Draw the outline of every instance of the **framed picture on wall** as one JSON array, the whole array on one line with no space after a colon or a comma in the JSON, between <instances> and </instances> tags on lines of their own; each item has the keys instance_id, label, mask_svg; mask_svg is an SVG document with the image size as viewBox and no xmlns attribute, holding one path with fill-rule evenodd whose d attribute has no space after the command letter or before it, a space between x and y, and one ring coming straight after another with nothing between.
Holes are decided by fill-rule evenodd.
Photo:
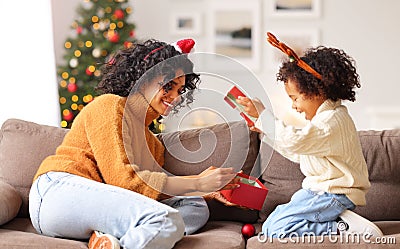
<instances>
[{"instance_id":1,"label":"framed picture on wall","mask_svg":"<svg viewBox=\"0 0 400 249\"><path fill-rule=\"evenodd\" d=\"M320 17L321 8L320 3L321 5L321 0L270 0L266 1L265 0L268 15L271 17L294 17L298 18L300 17L311 18L315 18Z\"/></svg>"},{"instance_id":2,"label":"framed picture on wall","mask_svg":"<svg viewBox=\"0 0 400 249\"><path fill-rule=\"evenodd\" d=\"M171 15L170 22L170 26L171 34L176 35L200 35L201 33L201 17L200 13L188 12L184 12L180 13L172 13Z\"/></svg>"},{"instance_id":3,"label":"framed picture on wall","mask_svg":"<svg viewBox=\"0 0 400 249\"><path fill-rule=\"evenodd\" d=\"M245 1L241 0L217 0L219 1L211 1L209 22L211 26L208 30L211 32L209 42L210 40L211 52L229 57L238 61L252 70L258 70L260 65L260 47L259 49L261 31L260 26L260 0L249 0Z\"/></svg>"},{"instance_id":4,"label":"framed picture on wall","mask_svg":"<svg viewBox=\"0 0 400 249\"><path fill-rule=\"evenodd\" d=\"M308 48L318 46L319 44L319 33L318 29L296 29L292 30L271 30L270 32L276 36L278 40L284 43L294 50L297 55L301 57ZM288 56L278 49L267 43L267 60L268 68L272 70L277 71L281 63L288 60Z\"/></svg>"}]
</instances>

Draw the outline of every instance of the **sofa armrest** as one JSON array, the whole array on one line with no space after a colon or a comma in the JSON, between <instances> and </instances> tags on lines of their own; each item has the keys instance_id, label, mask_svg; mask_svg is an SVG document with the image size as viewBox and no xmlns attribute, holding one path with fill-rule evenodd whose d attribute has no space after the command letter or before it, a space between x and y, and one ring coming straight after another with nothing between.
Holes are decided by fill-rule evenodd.
<instances>
[{"instance_id":1,"label":"sofa armrest","mask_svg":"<svg viewBox=\"0 0 400 249\"><path fill-rule=\"evenodd\" d=\"M2 225L15 218L19 211L20 207L22 203L22 199L18 192L16 191L14 187L7 183L3 181L0 181L0 225Z\"/></svg>"}]
</instances>

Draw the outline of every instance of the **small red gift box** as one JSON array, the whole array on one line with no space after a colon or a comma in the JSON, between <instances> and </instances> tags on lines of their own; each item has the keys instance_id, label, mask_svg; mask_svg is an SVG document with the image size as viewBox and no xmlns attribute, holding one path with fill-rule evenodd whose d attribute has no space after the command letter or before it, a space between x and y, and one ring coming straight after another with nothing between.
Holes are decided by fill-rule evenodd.
<instances>
[{"instance_id":1,"label":"small red gift box","mask_svg":"<svg viewBox=\"0 0 400 249\"><path fill-rule=\"evenodd\" d=\"M246 95L235 86L228 91L228 92L224 98L224 99L233 109L237 109L239 112L239 113L245 120L249 126L254 126L254 121L255 123L256 119L247 114L244 110L243 106L239 105L236 101L237 100L239 96L246 97Z\"/></svg>"},{"instance_id":2,"label":"small red gift box","mask_svg":"<svg viewBox=\"0 0 400 249\"><path fill-rule=\"evenodd\" d=\"M237 176L240 180L237 184L241 185L237 188L229 190L220 190L221 194L229 201L235 204L249 208L254 209L261 210L264 202L267 196L268 190L257 178L253 177L247 175L242 173L238 173Z\"/></svg>"}]
</instances>

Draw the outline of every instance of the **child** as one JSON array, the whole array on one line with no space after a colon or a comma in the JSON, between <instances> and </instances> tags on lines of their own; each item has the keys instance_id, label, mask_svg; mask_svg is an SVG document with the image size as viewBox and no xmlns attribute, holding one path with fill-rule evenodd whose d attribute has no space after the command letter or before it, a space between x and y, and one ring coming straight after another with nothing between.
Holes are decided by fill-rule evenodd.
<instances>
[{"instance_id":1,"label":"child","mask_svg":"<svg viewBox=\"0 0 400 249\"><path fill-rule=\"evenodd\" d=\"M210 192L222 188L236 175L231 168L219 168L211 167L198 175L185 177L169 176L160 170L164 160L164 146L148 129L150 123L161 115L168 115L170 110L188 103L193 100L191 91L195 90L200 77L193 72L193 64L184 53L188 53L195 43L189 39L178 42L174 45L154 40L148 40L118 52L103 69L103 77L97 88L102 94L86 106L75 119L71 128L54 155L47 157L40 166L35 176L30 193L30 214L33 225L38 233L49 236L89 240L89 248L115 249L121 246L128 249L137 248L170 248L186 234L191 234L200 228L207 222L209 215L207 204L201 196L180 196L190 192ZM188 90L187 96L182 94Z\"/></svg>"},{"instance_id":2,"label":"child","mask_svg":"<svg viewBox=\"0 0 400 249\"><path fill-rule=\"evenodd\" d=\"M268 33L270 43L289 55L290 60L282 64L277 75L277 80L284 83L285 91L292 101L292 108L301 113L305 113L305 119L309 121L304 128L298 129L285 125L282 121L275 119L269 111L265 109L259 100L241 97L238 102L244 106L249 115L258 118L252 129L263 133L263 141L268 143L276 150L289 159L300 164L300 168L305 177L301 189L294 193L289 203L280 205L272 212L263 225L262 231L265 236L281 238L291 236L337 234L337 232L346 233L369 234L375 236L383 236L382 232L371 222L351 211L357 206L366 204L365 195L370 186L366 162L363 156L355 125L341 100L355 101L355 87L360 87L359 78L355 68L353 59L341 50L321 46L307 51L304 56L300 58L288 47L276 39L272 34Z\"/></svg>"}]
</instances>

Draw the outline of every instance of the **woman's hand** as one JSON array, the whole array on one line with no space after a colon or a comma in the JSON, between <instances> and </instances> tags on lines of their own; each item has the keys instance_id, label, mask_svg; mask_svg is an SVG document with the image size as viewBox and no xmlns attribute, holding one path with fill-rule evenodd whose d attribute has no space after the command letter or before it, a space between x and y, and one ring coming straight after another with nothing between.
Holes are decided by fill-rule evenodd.
<instances>
[{"instance_id":1,"label":"woman's hand","mask_svg":"<svg viewBox=\"0 0 400 249\"><path fill-rule=\"evenodd\" d=\"M234 179L236 175L232 168L219 168L211 166L205 170L198 175L197 184L197 190L203 192L213 192L217 190L224 189L231 189L237 187L237 183Z\"/></svg>"},{"instance_id":2,"label":"woman's hand","mask_svg":"<svg viewBox=\"0 0 400 249\"><path fill-rule=\"evenodd\" d=\"M219 168L212 166L197 175L183 176L172 176L168 177L165 185L163 190L165 194L172 196L175 195L183 195L193 193L201 193L201 194L213 192L222 189L232 189L237 187L238 185L236 180L234 180L236 174L233 170L233 168Z\"/></svg>"},{"instance_id":3,"label":"woman's hand","mask_svg":"<svg viewBox=\"0 0 400 249\"><path fill-rule=\"evenodd\" d=\"M256 99L251 99L247 97L239 96L237 100L237 103L243 106L244 109L246 113L253 117L258 118L260 113L265 109L264 105L263 104L260 100Z\"/></svg>"}]
</instances>

